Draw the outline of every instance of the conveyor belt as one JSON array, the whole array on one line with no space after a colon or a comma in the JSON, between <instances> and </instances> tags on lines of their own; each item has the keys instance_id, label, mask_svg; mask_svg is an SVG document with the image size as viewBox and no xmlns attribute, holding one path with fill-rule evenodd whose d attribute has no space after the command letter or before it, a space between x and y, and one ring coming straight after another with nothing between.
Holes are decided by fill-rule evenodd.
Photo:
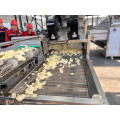
<instances>
[{"instance_id":1,"label":"conveyor belt","mask_svg":"<svg viewBox=\"0 0 120 120\"><path fill-rule=\"evenodd\" d=\"M37 89L37 91L34 91L34 94L37 94L37 97L30 97L30 96L23 98L25 99L21 101L17 101L16 99L10 97L12 93L16 93L18 95L25 94L26 87L27 88L28 88L27 84L30 85L35 82L37 77L38 73L40 73L44 67L43 63L46 63L47 66L47 64L46 61L42 61L38 63L36 67L31 71L14 86L13 87L13 88L8 91L8 95L4 97L3 96L4 101L10 101L10 103L11 104L103 104L101 103L105 102L99 99L92 99L92 97L95 93L96 94L99 96L98 94L98 90L96 86L96 84L93 79L93 77L90 70L90 66L89 66L85 57L81 57L81 53L77 54L73 54L72 56L69 54L64 54L60 52L59 51L57 55L60 54L61 54L63 59L67 59L69 61L73 60L72 61L71 65L76 65L74 66L70 66L67 61L67 64L59 63L55 69L51 69L48 67L49 69L46 71L52 73L53 76L52 76L41 81L41 82L46 81L46 84L41 88L43 89ZM48 57L53 54L54 55L55 50L50 50L47 56L49 56ZM63 66L64 66L63 73L60 73L60 68ZM79 64L77 63L79 60ZM5 104L9 104L9 103L5 103ZM50 59L45 59L48 60Z\"/></svg>"},{"instance_id":2,"label":"conveyor belt","mask_svg":"<svg viewBox=\"0 0 120 120\"><path fill-rule=\"evenodd\" d=\"M47 84L40 90L38 90L34 93L37 93L39 95L45 95L58 96L73 97L77 96L75 97L89 98L88 89L87 83L84 71L83 61L81 59L81 61L80 65L74 67L70 67L70 69L66 64L64 68L64 72L62 75L59 71L60 66L58 66L53 70L49 70L53 75L53 76L47 79L45 79L45 80ZM36 76L29 76L26 81L20 82L22 83L18 85L10 92L16 92L14 93L20 94L24 93L24 91L26 87L25 83L29 84L35 81ZM70 58L66 56L62 56L65 57L67 59L69 59ZM80 56L76 56L79 58L80 58ZM34 71L37 71L35 68ZM75 57L73 56L73 58L77 58ZM71 73L73 74L75 75L71 75ZM42 69L37 70L39 71Z\"/></svg>"},{"instance_id":3,"label":"conveyor belt","mask_svg":"<svg viewBox=\"0 0 120 120\"><path fill-rule=\"evenodd\" d=\"M104 104L104 100L94 99L91 98L91 94L97 93L96 90L90 94L91 84L89 83L92 83L93 84L93 88L95 87L94 84L91 82L92 78L88 79L88 77L86 73L87 66L85 64L86 61L85 60L81 60L81 64L75 67L70 68L66 66L65 66L64 70L64 74L62 74L58 71L60 66L59 67L59 64L57 68L53 70L48 70L51 71L53 74L53 76L48 79L45 79L46 82L47 80L47 84L40 90L35 91L37 92L33 92L38 94L38 97L34 98L25 98L23 101L19 102L12 98L8 96L9 97L1 97L1 101L2 99L7 102L9 102L4 104ZM34 83L37 76L37 72L43 71L42 70L43 67L41 63L39 63L33 70L14 87L9 92L10 94L14 92L17 94L24 94L26 87L27 89L26 83L29 84ZM70 73L74 73L74 75L70 75ZM32 73L35 73L35 75L30 74ZM102 95L102 93L99 94Z\"/></svg>"},{"instance_id":4,"label":"conveyor belt","mask_svg":"<svg viewBox=\"0 0 120 120\"><path fill-rule=\"evenodd\" d=\"M72 49L76 48L77 50L80 48L82 55L83 53L83 58L79 57L81 56L79 51L77 55L67 56L61 56L64 58L69 60L70 58L75 59L77 58L80 59L80 64L76 66L69 67L69 66L63 59L63 63L57 64L56 68L51 70L49 64L46 64L47 65L49 70L48 71L54 75L40 82L46 81L46 84L41 87L41 90L39 86L36 92L35 90L32 92L37 94L37 97L28 96L26 95L31 95L31 93L25 93L25 89L28 88L27 84L30 85L35 82L38 74L41 75L40 73L44 67L43 63L45 62L46 63L46 61L42 61L44 60L42 59L47 56L46 53L43 58L35 64L32 68L27 71L26 71L30 64L32 65L31 62L35 62L35 60L34 60L29 63L29 61L18 69L15 70L15 74L13 70L10 74L11 74L10 77L6 76L5 78L5 82L8 80L6 80L8 77L9 81L8 85L7 90L3 93L1 93L0 100L0 104L106 104L107 102L105 99L105 97L98 80L93 69L89 59L87 58L86 57L86 43L79 44L76 42L63 42L59 41L59 44L58 42L54 42L53 41L54 45L58 44L61 46L60 47L56 46L55 47L56 48L60 51L67 48ZM22 101L18 99L15 97L11 96L11 92L18 96L22 94L25 94L25 96L22 100ZM49 50L48 54L51 55L50 52L55 48L51 46L53 45L50 41L48 46L47 44L47 51ZM65 65L63 70L63 74L59 72L59 68L61 68L61 64L65 63ZM52 59L50 59L51 61L56 58L58 58L56 57ZM73 60L73 65L75 61L76 60ZM38 78L39 81L42 78ZM62 59L57 60L59 61ZM67 45L68 47L65 46Z\"/></svg>"},{"instance_id":5,"label":"conveyor belt","mask_svg":"<svg viewBox=\"0 0 120 120\"><path fill-rule=\"evenodd\" d=\"M42 90L37 91L36 93L42 95L48 95L63 96L67 96L71 97L75 96L84 97L89 97L88 92L87 84L84 72L84 69L80 69L82 68L82 65L79 66L70 68L66 67L64 69L64 74L61 74L59 71L59 67L55 68L57 69L51 70L52 73L54 73L53 77L51 77L48 79L46 79L47 83ZM74 73L74 75L72 75L69 73Z\"/></svg>"}]
</instances>

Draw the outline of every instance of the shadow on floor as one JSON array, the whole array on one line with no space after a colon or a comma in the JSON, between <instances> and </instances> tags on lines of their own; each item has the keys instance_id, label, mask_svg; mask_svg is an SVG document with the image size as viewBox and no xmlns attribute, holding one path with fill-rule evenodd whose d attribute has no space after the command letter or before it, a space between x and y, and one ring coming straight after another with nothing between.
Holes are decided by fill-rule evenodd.
<instances>
[{"instance_id":1,"label":"shadow on floor","mask_svg":"<svg viewBox=\"0 0 120 120\"><path fill-rule=\"evenodd\" d=\"M105 94L110 105L120 105L120 92L106 92Z\"/></svg>"},{"instance_id":2,"label":"shadow on floor","mask_svg":"<svg viewBox=\"0 0 120 120\"><path fill-rule=\"evenodd\" d=\"M105 58L105 51L101 49L96 49L98 50L91 50L90 53L90 57L94 66L115 66L113 67L118 66L120 66L120 62L117 61L118 59L120 61L120 57L114 58L113 60L110 58Z\"/></svg>"}]
</instances>

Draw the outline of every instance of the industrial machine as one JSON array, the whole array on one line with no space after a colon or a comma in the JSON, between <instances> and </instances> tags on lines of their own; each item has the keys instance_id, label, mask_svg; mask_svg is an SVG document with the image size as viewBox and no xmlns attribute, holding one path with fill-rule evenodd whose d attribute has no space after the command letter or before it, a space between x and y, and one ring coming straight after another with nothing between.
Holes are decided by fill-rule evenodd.
<instances>
[{"instance_id":1,"label":"industrial machine","mask_svg":"<svg viewBox=\"0 0 120 120\"><path fill-rule=\"evenodd\" d=\"M109 34L107 43L106 52L106 56L109 57L113 57L111 58L116 57L120 57L120 19L119 21L115 21L115 19L111 25L110 29L109 30Z\"/></svg>"},{"instance_id":2,"label":"industrial machine","mask_svg":"<svg viewBox=\"0 0 120 120\"><path fill-rule=\"evenodd\" d=\"M57 40L52 41L48 39L46 35L41 34L40 36L30 37L25 37L13 38L13 40L9 42L4 43L0 43L0 47L8 44L12 44L12 46L7 48L2 52L12 50L17 51L27 48L31 50L27 52L22 56L26 59L23 61L19 61L18 59L12 58L0 61L0 104L70 104L74 105L89 104L93 105L94 104L108 104L107 100L99 82L96 75L91 63L89 56L90 36L82 33L82 35L79 39ZM35 97L28 96L24 96L26 93L26 89L30 86L32 90L38 79L38 75L42 84L44 82L44 86L39 86L39 88L34 91ZM25 99L19 100L11 96L15 93L15 95L21 95ZM46 73L50 75L50 77L42 76L44 75L40 73ZM49 69L44 69L50 66ZM65 30L64 27L60 29ZM64 36L59 38L65 38ZM77 51L74 54L73 51Z\"/></svg>"},{"instance_id":3,"label":"industrial machine","mask_svg":"<svg viewBox=\"0 0 120 120\"><path fill-rule=\"evenodd\" d=\"M69 39L78 39L79 38L78 33L78 16L76 15L77 16L73 15L75 16L70 16L70 19L68 19L67 24L67 25L70 29L69 34Z\"/></svg>"},{"instance_id":4,"label":"industrial machine","mask_svg":"<svg viewBox=\"0 0 120 120\"><path fill-rule=\"evenodd\" d=\"M37 51L34 51L34 56L30 57L26 61L22 63L18 63L14 60L10 60L9 63L5 61L0 68L1 73L0 80L1 81L0 86L0 104L108 104L106 99L99 82L92 67L90 60L87 56L86 58L87 49L86 51L87 45L87 39L83 41L71 41L71 40L64 43L56 42L49 42L44 39L43 45L44 46L39 48L35 49ZM61 46L63 44L67 45L70 49L72 43L72 48L75 47L77 42L77 46L81 44L82 50L82 58L78 55L75 57L76 56L72 56L70 57L77 58L81 59L79 65L75 67L70 68L66 67L64 68L65 73L62 74L58 72L59 66L56 69L52 70L51 68L52 73L54 73L52 78L46 80L47 84L40 90L39 90L35 92L39 95L36 97L31 98L26 98L20 102L15 99L11 98L11 94L15 92L16 94L20 94L24 93L24 92L27 87L25 83L30 84L35 81L36 76L37 72L41 71L43 69L43 65L48 57L49 56L50 56L52 51L54 51L53 49L49 49L54 45L57 44ZM70 75L70 71L71 72L75 74L74 76ZM68 59L69 59L68 56L62 56ZM28 52L25 56L27 57ZM31 74L34 73L34 76ZM41 41L39 40L39 42L43 42ZM47 47L48 45L49 47L48 49ZM14 62L15 64L12 63Z\"/></svg>"},{"instance_id":5,"label":"industrial machine","mask_svg":"<svg viewBox=\"0 0 120 120\"><path fill-rule=\"evenodd\" d=\"M59 40L57 41L66 40L79 39L80 37L79 30L84 26L84 23L82 23L83 26L80 26L79 24L80 22L78 21L83 20L80 16L76 15L64 16L57 15L55 16L48 16L47 19L46 23L47 21L48 36L49 40ZM61 37L65 36L64 37L64 38ZM64 32L64 36L63 34Z\"/></svg>"},{"instance_id":6,"label":"industrial machine","mask_svg":"<svg viewBox=\"0 0 120 120\"><path fill-rule=\"evenodd\" d=\"M92 38L91 41L100 47L105 49L105 56L107 57L111 57L111 58L115 57L119 57L120 55L120 39L119 41L120 35L119 37L120 33L120 19L118 15L118 17L116 16L109 16L108 18L104 20L102 24L99 25L101 26L97 28L99 29L90 30L91 38ZM102 29L103 28L105 29Z\"/></svg>"},{"instance_id":7,"label":"industrial machine","mask_svg":"<svg viewBox=\"0 0 120 120\"><path fill-rule=\"evenodd\" d=\"M20 82L20 81L23 77L24 76L29 72L38 64L38 62L40 62L42 60L42 57L40 56L42 52L40 49L40 47L38 47L38 46L40 46L41 44L40 44L40 41L38 41L38 37L25 37L23 40L21 40L22 41L22 43L21 42L19 42L19 38L17 38L17 40L13 40L13 41L11 41L11 44L14 44L14 45L8 48L4 49L3 51L1 51L1 54L3 52L4 53L5 51L8 51L8 50L12 52L12 51L18 51L18 49L20 49L24 47L24 45L29 45L26 43L26 41L24 42L24 39L30 39L31 40L31 42L33 42L34 41L33 45L32 43L30 44L30 41L29 43L31 46L35 46L36 47L37 46L37 48L33 48L31 51L25 51L25 53L23 54L23 56L22 56L25 60L19 60L20 58L19 58L19 55L18 58L14 56L14 57L8 58L8 59L3 59L3 60L2 59L0 60L1 61L1 64L0 64L0 88L2 89L0 90L1 94L6 94L7 91L9 91L13 86L16 85L18 82ZM38 41L37 43L35 42L36 41L36 38L37 38L37 41ZM16 42L18 41L19 43L18 44ZM20 54L23 52L19 51L20 52ZM7 54L10 55L10 52ZM20 39L22 39L22 37L20 37ZM18 48L16 46L19 46ZM16 43L15 45L14 43ZM39 44L38 43L39 42ZM19 47L21 47L19 48ZM13 50L11 51L11 50ZM34 40L33 39L34 39ZM2 43L1 43L2 44ZM4 43L3 43L4 44ZM19 45L20 45L20 46ZM1 55L2 56L2 55ZM5 92L5 93L4 93Z\"/></svg>"},{"instance_id":8,"label":"industrial machine","mask_svg":"<svg viewBox=\"0 0 120 120\"><path fill-rule=\"evenodd\" d=\"M51 40L57 40L58 38L58 33L57 35L58 31L58 20L55 15L53 16L48 16L47 18L47 22L46 20L47 24L48 38Z\"/></svg>"}]
</instances>

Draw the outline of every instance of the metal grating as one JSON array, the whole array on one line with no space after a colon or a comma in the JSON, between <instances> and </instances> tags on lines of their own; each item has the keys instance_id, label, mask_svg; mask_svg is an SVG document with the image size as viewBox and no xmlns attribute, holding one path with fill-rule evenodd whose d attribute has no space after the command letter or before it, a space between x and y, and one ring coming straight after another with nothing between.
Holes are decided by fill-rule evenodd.
<instances>
[{"instance_id":1,"label":"metal grating","mask_svg":"<svg viewBox=\"0 0 120 120\"><path fill-rule=\"evenodd\" d=\"M59 71L60 65L59 65L53 70L49 70L52 74L53 72L53 76L47 79L44 79L48 82L47 83L43 88L43 89L36 91L37 94L42 95L51 95L60 96L73 97L77 96L75 97L81 97L88 98L89 96L88 91L88 87L84 71L83 61L81 59L81 61L80 65L78 65L74 67L68 67L66 64L64 68L64 72L62 75ZM75 59L76 57L80 59L80 56L72 56L74 61L74 57ZM63 56L64 58L68 59L71 57L67 56ZM71 73L74 73L74 75L69 74Z\"/></svg>"}]
</instances>

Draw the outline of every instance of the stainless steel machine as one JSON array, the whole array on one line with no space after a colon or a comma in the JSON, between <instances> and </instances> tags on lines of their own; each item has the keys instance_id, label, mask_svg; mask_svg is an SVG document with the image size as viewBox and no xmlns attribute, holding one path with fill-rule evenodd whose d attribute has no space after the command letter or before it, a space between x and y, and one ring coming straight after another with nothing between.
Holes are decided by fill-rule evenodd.
<instances>
[{"instance_id":1,"label":"stainless steel machine","mask_svg":"<svg viewBox=\"0 0 120 120\"><path fill-rule=\"evenodd\" d=\"M110 58L116 57L120 57L120 38L119 40L120 36L119 37L120 33L120 18L115 16L111 16L110 18L108 17L106 21L104 19L104 22L106 22L106 29L101 29L104 28L105 28L105 27L103 27L103 26L98 29L90 30L91 38L92 38L91 41L100 47L105 49L105 56L108 57L112 57Z\"/></svg>"},{"instance_id":2,"label":"stainless steel machine","mask_svg":"<svg viewBox=\"0 0 120 120\"><path fill-rule=\"evenodd\" d=\"M94 70L90 60L89 55L90 36L85 34L79 39L73 39L58 41L59 40L50 41L46 36L46 35L41 34L43 35L32 37L25 38L27 37L16 38L9 42L3 43L0 44L0 46L3 46L9 44L13 44L12 46L4 50L12 49L13 50L20 49L24 46L26 45L30 47L30 46L34 46L39 44L39 47L37 47L32 51L25 54L24 56L26 59L25 61L20 63L15 59L5 61L0 63L0 104L70 104L74 105L89 104L93 105L94 104L108 104L107 100ZM26 84L32 84L36 79L38 71L39 73L44 67L44 63L48 62L46 61L48 57L52 56L52 53L56 51L52 46L57 45L61 47L64 45L68 48L71 49L76 49L80 48L81 52L81 54L74 55L70 56L64 55L61 57L68 60L73 59L73 65L75 60L75 59L79 59L78 65L70 67L66 66L64 67L64 71L62 75L59 71L59 70L61 66L59 63L55 69L49 69L49 71L53 73L53 76L47 79L43 79L43 82L46 81L46 83L41 90L39 90L35 91L36 97L25 97L22 101L18 101L10 96L13 93L20 94L24 94L27 87Z\"/></svg>"},{"instance_id":3,"label":"stainless steel machine","mask_svg":"<svg viewBox=\"0 0 120 120\"><path fill-rule=\"evenodd\" d=\"M1 94L5 94L3 93L9 90L21 80L21 78L31 71L38 63L39 62L43 59L42 54L42 52L41 47L36 47L38 48L35 48L31 51L26 51L24 55L22 56L26 59L24 61L20 61L16 58L14 57L3 60L0 60L1 61L0 68L0 78ZM15 51L23 47L23 45L29 45L26 43L26 39L30 40L32 40L28 43L32 46L37 46L35 45L39 46L41 45L41 41L40 43L39 37L25 37L22 39L23 38L17 38L17 40L13 40L9 42L14 45L10 46L12 47L7 48L2 51L0 52L2 52L13 50ZM9 44L7 43L1 43L1 47L4 44ZM33 43L30 44L30 42L31 42ZM34 40L34 44L33 42ZM20 40L21 39L21 42Z\"/></svg>"},{"instance_id":4,"label":"stainless steel machine","mask_svg":"<svg viewBox=\"0 0 120 120\"><path fill-rule=\"evenodd\" d=\"M99 82L92 66L90 60L86 55L87 51L87 37L85 41L81 40L76 41L74 40L69 40L66 42L52 42L48 41L43 37L41 41L38 37L37 39L43 44L40 44L40 48L37 48L36 54L30 58L28 58L25 62L21 63L16 63L16 61L9 61L9 64L6 62L0 66L1 75L0 78L1 83L0 84L0 104L108 104ZM15 99L11 98L10 95L14 92L18 94L23 93L26 87L25 83L29 84L35 81L37 71L41 71L43 67L43 64L48 56L50 56L52 51L50 46L54 44L56 44L60 45L65 44L69 46L72 44L72 46L76 46L76 44L81 44L83 58L80 58L80 56L71 56L74 58L78 57L77 58L81 59L80 65L77 66L72 68L65 67L65 72L62 76L58 71L59 67L53 70L54 75L48 81L47 79L47 84L45 85L41 91L37 91L35 92L39 95L37 97L33 98L26 98L22 101L20 102ZM74 77L69 75L70 71L72 71L75 75ZM65 59L70 59L66 56L62 56L67 58ZM12 41L8 44L16 42ZM31 73L34 73L34 76L31 75ZM11 64L14 62L16 64Z\"/></svg>"}]
</instances>

